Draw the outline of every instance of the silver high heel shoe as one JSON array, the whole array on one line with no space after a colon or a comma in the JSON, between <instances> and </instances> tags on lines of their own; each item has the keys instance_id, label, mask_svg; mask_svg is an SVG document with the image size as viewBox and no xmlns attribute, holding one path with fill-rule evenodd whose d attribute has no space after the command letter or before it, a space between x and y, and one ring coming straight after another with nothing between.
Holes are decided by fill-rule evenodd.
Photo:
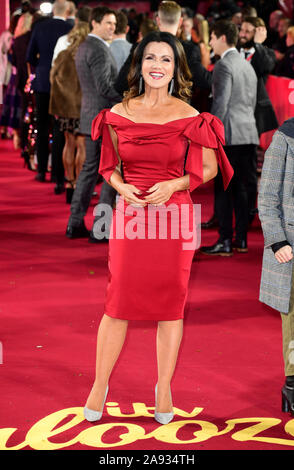
<instances>
[{"instance_id":1,"label":"silver high heel shoe","mask_svg":"<svg viewBox=\"0 0 294 470\"><path fill-rule=\"evenodd\" d=\"M84 411L83 409L85 419L90 422L92 422L100 420L102 416L103 412L104 405L105 403L109 388L107 384L107 386L106 391L102 407L102 411L98 411L92 410L86 407L84 407Z\"/></svg>"},{"instance_id":2,"label":"silver high heel shoe","mask_svg":"<svg viewBox=\"0 0 294 470\"><path fill-rule=\"evenodd\" d=\"M156 407L154 416L155 420L161 424L167 424L172 421L172 420L174 416L174 412L168 412L164 413L156 412ZM157 398L157 385L156 383L155 392L155 404L156 406Z\"/></svg>"}]
</instances>

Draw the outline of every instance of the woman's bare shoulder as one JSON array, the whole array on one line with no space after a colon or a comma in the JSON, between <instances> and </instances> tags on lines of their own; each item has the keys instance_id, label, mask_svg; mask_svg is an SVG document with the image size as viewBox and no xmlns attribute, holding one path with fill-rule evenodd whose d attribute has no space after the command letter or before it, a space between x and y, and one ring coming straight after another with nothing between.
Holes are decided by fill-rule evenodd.
<instances>
[{"instance_id":1,"label":"woman's bare shoulder","mask_svg":"<svg viewBox=\"0 0 294 470\"><path fill-rule=\"evenodd\" d=\"M187 103L180 99L176 98L173 99L175 99L174 103L176 112L180 115L180 118L185 118L196 117L199 113L196 109Z\"/></svg>"},{"instance_id":2,"label":"woman's bare shoulder","mask_svg":"<svg viewBox=\"0 0 294 470\"><path fill-rule=\"evenodd\" d=\"M123 106L122 102L116 104L109 110L112 112L117 114L122 115L123 111Z\"/></svg>"},{"instance_id":3,"label":"woman's bare shoulder","mask_svg":"<svg viewBox=\"0 0 294 470\"><path fill-rule=\"evenodd\" d=\"M110 111L119 115L123 117L127 117L132 115L131 109L133 108L133 99L130 99L127 105L123 102L118 103L112 107Z\"/></svg>"}]
</instances>

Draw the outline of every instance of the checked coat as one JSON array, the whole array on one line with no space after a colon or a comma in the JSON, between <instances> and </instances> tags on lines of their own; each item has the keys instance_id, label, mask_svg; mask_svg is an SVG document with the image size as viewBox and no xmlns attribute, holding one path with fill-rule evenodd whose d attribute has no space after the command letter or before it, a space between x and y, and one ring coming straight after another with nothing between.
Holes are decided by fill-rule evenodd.
<instances>
[{"instance_id":1,"label":"checked coat","mask_svg":"<svg viewBox=\"0 0 294 470\"><path fill-rule=\"evenodd\" d=\"M293 249L294 243L294 117L285 122L274 134L271 144L265 154L258 199L258 207L264 238L264 248L259 300L282 313L288 313L292 283L293 259L286 263L278 263L271 248L272 244L287 240Z\"/></svg>"}]
</instances>

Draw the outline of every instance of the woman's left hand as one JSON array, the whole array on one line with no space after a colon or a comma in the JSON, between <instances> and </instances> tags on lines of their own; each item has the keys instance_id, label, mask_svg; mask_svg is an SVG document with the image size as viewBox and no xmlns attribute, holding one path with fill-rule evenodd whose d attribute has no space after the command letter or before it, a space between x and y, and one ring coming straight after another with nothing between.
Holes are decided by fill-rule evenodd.
<instances>
[{"instance_id":1,"label":"woman's left hand","mask_svg":"<svg viewBox=\"0 0 294 470\"><path fill-rule=\"evenodd\" d=\"M147 192L152 192L152 194L144 198L147 203L154 205L161 205L168 201L174 192L175 190L172 181L165 181L157 183L150 188Z\"/></svg>"}]
</instances>

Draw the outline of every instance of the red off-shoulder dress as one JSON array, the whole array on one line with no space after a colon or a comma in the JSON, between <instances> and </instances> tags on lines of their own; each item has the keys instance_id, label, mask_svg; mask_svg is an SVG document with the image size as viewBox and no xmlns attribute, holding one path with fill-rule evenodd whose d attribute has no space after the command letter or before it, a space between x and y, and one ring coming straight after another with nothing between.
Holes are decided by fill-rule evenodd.
<instances>
[{"instance_id":1,"label":"red off-shoulder dress","mask_svg":"<svg viewBox=\"0 0 294 470\"><path fill-rule=\"evenodd\" d=\"M92 123L92 140L102 137L102 144L99 171L108 182L119 161L110 136L109 124L116 133L118 140L118 151L122 164L122 172L125 183L132 184L142 191L140 198L149 195L146 191L158 182L181 177L188 172L190 176L190 190L178 191L173 194L169 201L162 206L156 207L150 204L143 208L130 206L120 197L113 212L108 261L109 273L104 312L108 316L120 319L133 320L177 320L183 318L191 266L195 249L197 245L194 207L189 193L203 182L202 147L215 148L219 166L221 170L225 188L229 184L233 171L223 149L224 139L223 125L219 119L208 113L202 113L195 117L179 119L163 124L137 123L105 109L99 113Z\"/></svg>"}]
</instances>

